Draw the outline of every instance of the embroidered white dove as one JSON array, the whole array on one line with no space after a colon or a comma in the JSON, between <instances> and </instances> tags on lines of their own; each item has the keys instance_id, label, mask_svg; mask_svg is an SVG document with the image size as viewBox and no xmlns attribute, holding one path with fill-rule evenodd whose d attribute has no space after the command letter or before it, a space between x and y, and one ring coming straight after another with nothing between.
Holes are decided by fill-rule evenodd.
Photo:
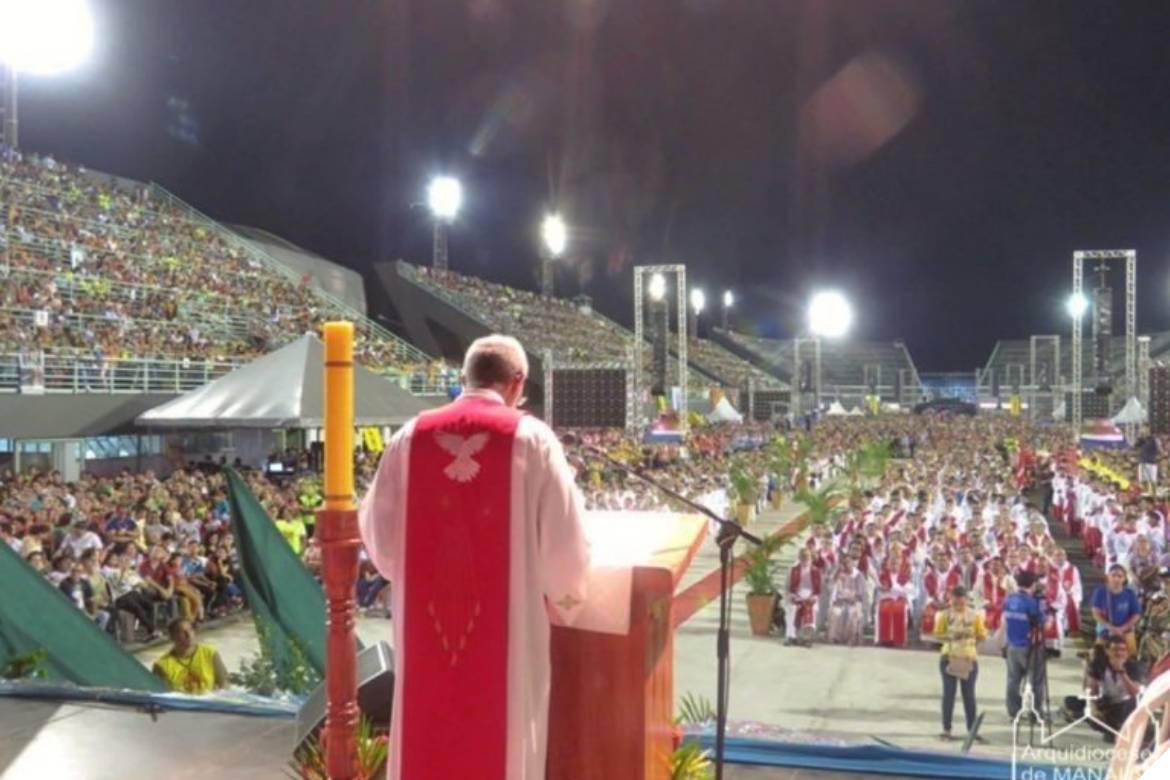
<instances>
[{"instance_id":1,"label":"embroidered white dove","mask_svg":"<svg viewBox=\"0 0 1170 780\"><path fill-rule=\"evenodd\" d=\"M456 458L444 470L444 474L450 479L461 482L468 482L475 478L480 470L480 465L472 457L486 446L490 434L485 431L465 437L450 432L436 431L435 436L436 441L442 449Z\"/></svg>"}]
</instances>

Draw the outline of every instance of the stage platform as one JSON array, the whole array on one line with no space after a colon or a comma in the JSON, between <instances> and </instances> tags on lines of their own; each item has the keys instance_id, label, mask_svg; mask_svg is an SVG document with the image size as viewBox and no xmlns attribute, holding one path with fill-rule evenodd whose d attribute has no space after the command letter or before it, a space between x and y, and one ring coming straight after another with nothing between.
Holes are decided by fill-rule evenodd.
<instances>
[{"instance_id":1,"label":"stage platform","mask_svg":"<svg viewBox=\"0 0 1170 780\"><path fill-rule=\"evenodd\" d=\"M164 712L154 717L143 711L115 705L59 703L0 697L0 778L7 780L197 780L251 780L283 778L294 739L295 723L288 719L196 712ZM879 776L734 765L727 770L727 780L849 780Z\"/></svg>"}]
</instances>

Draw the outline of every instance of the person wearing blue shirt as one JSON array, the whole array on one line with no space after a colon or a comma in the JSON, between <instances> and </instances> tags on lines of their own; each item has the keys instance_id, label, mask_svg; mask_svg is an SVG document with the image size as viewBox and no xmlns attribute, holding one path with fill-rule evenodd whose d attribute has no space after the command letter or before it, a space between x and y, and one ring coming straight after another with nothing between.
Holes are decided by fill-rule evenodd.
<instances>
[{"instance_id":1,"label":"person wearing blue shirt","mask_svg":"<svg viewBox=\"0 0 1170 780\"><path fill-rule=\"evenodd\" d=\"M1107 583L1098 587L1093 594L1091 602L1093 615L1096 621L1096 631L1099 639L1107 639L1112 636L1122 637L1126 643L1132 657L1136 652L1136 637L1134 632L1142 611L1139 600L1133 589L1127 586L1127 577L1125 569L1120 565L1114 564L1109 570Z\"/></svg>"},{"instance_id":2,"label":"person wearing blue shirt","mask_svg":"<svg viewBox=\"0 0 1170 780\"><path fill-rule=\"evenodd\" d=\"M1043 647L1037 647L1033 653L1035 635L1042 624L1040 602L1031 594L1036 579L1030 571L1020 571L1016 576L1018 590L1006 597L1003 608L1002 619L1006 643L1005 654L1007 665L1007 683L1006 700L1009 717L1015 719L1023 705L1021 685L1026 675L1030 678L1033 695L1032 706L1037 711L1045 700L1046 671Z\"/></svg>"}]
</instances>

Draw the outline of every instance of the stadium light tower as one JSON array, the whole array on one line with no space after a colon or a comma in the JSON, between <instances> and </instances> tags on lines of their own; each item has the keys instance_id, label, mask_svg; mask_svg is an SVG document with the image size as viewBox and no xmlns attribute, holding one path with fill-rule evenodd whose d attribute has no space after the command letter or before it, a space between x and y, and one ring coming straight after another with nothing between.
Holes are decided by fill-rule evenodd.
<instances>
[{"instance_id":1,"label":"stadium light tower","mask_svg":"<svg viewBox=\"0 0 1170 780\"><path fill-rule=\"evenodd\" d=\"M558 213L550 213L544 217L541 227L542 250L541 254L542 266L542 276L541 293L547 297L554 297L554 263L563 256L567 247L568 231L565 221Z\"/></svg>"},{"instance_id":2,"label":"stadium light tower","mask_svg":"<svg viewBox=\"0 0 1170 780\"><path fill-rule=\"evenodd\" d=\"M463 201L463 193L462 186L458 179L450 176L436 176L429 184L427 194L428 205L434 221L433 267L440 270L448 270L448 252L447 229L457 216Z\"/></svg>"},{"instance_id":3,"label":"stadium light tower","mask_svg":"<svg viewBox=\"0 0 1170 780\"><path fill-rule=\"evenodd\" d=\"M705 292L700 288L693 288L690 292L690 328L692 337L697 339L699 336L699 318L706 304Z\"/></svg>"},{"instance_id":4,"label":"stadium light tower","mask_svg":"<svg viewBox=\"0 0 1170 780\"><path fill-rule=\"evenodd\" d=\"M839 291L823 291L814 294L810 301L808 313L809 330L814 336L833 339L842 337L847 334L852 324L853 314L851 306L848 301Z\"/></svg>"},{"instance_id":5,"label":"stadium light tower","mask_svg":"<svg viewBox=\"0 0 1170 780\"><path fill-rule=\"evenodd\" d=\"M0 0L0 146L17 147L19 143L18 99L18 74L55 75L78 67L88 59L93 48L94 26L87 0Z\"/></svg>"},{"instance_id":6,"label":"stadium light tower","mask_svg":"<svg viewBox=\"0 0 1170 780\"><path fill-rule=\"evenodd\" d=\"M729 312L734 304L735 300L734 296L731 290L725 290L722 297L722 310L721 321L722 329L726 331L728 328L729 316Z\"/></svg>"}]
</instances>

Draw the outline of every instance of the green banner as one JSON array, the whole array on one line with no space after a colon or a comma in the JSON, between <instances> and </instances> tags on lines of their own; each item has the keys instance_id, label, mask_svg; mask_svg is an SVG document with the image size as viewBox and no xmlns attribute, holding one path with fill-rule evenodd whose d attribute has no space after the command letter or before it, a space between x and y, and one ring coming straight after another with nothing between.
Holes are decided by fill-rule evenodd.
<instances>
[{"instance_id":1,"label":"green banner","mask_svg":"<svg viewBox=\"0 0 1170 780\"><path fill-rule=\"evenodd\" d=\"M233 526L240 562L241 583L258 632L279 665L287 662L290 648L297 647L307 663L320 675L324 676L326 659L325 602L322 588L290 546L242 478L233 469L226 469L230 492Z\"/></svg>"},{"instance_id":2,"label":"green banner","mask_svg":"<svg viewBox=\"0 0 1170 780\"><path fill-rule=\"evenodd\" d=\"M0 543L0 580L3 584L4 598L0 600L0 666L5 666L16 657L44 650L46 657L41 667L48 679L71 682L80 686L159 692L168 690L166 685L97 625L81 610L4 543Z\"/></svg>"}]
</instances>

